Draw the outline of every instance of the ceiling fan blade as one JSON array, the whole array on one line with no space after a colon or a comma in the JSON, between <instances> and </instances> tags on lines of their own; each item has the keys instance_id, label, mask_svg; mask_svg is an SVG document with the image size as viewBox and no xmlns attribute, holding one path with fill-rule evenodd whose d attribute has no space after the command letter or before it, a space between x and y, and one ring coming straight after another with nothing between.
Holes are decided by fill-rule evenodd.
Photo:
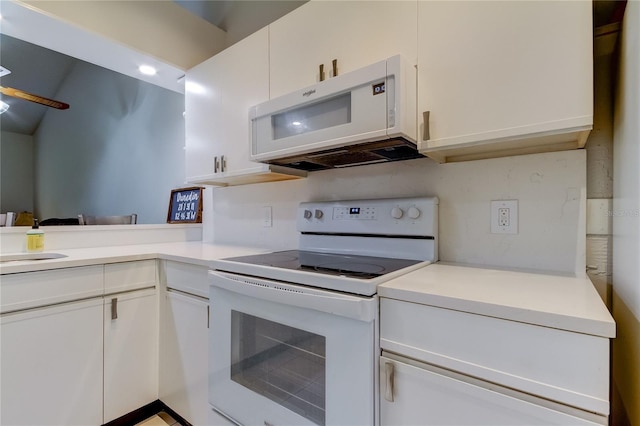
<instances>
[{"instance_id":1,"label":"ceiling fan blade","mask_svg":"<svg viewBox=\"0 0 640 426\"><path fill-rule=\"evenodd\" d=\"M43 97L33 94L16 89L0 86L0 93L9 96L37 103L61 110L67 109L69 108L69 104Z\"/></svg>"}]
</instances>

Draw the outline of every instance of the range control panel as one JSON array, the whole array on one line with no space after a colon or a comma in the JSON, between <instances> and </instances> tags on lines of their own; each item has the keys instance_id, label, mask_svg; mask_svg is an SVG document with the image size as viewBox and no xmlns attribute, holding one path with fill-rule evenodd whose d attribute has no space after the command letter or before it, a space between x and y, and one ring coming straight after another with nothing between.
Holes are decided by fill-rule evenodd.
<instances>
[{"instance_id":1,"label":"range control panel","mask_svg":"<svg viewBox=\"0 0 640 426\"><path fill-rule=\"evenodd\" d=\"M377 211L376 207L333 207L333 220L375 220L376 218Z\"/></svg>"},{"instance_id":2,"label":"range control panel","mask_svg":"<svg viewBox=\"0 0 640 426\"><path fill-rule=\"evenodd\" d=\"M435 196L422 198L403 198L368 200L356 200L301 203L298 209L297 227L299 232L318 233L375 234L384 235L402 235L433 236L437 234L438 200Z\"/></svg>"}]
</instances>

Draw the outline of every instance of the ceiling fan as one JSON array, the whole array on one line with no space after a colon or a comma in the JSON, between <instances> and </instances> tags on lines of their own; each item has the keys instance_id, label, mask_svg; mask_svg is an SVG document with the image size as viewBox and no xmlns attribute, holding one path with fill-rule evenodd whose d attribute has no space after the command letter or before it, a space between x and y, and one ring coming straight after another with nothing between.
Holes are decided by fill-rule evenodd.
<instances>
[{"instance_id":1,"label":"ceiling fan","mask_svg":"<svg viewBox=\"0 0 640 426\"><path fill-rule=\"evenodd\" d=\"M69 108L69 104L37 95L27 92L22 91L18 89L7 87L0 86L0 92L1 94L21 99L40 104L60 110L64 110ZM7 75L11 73L11 71L4 67L0 66L0 77Z\"/></svg>"}]
</instances>

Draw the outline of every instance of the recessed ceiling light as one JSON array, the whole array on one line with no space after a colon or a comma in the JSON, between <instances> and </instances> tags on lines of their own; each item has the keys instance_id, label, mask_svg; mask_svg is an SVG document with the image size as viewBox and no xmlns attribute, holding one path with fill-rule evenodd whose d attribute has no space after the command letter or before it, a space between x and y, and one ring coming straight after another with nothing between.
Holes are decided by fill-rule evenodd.
<instances>
[{"instance_id":1,"label":"recessed ceiling light","mask_svg":"<svg viewBox=\"0 0 640 426\"><path fill-rule=\"evenodd\" d=\"M158 72L157 71L154 67L147 65L141 65L140 67L139 65L139 70L142 74L151 76L156 74Z\"/></svg>"}]
</instances>

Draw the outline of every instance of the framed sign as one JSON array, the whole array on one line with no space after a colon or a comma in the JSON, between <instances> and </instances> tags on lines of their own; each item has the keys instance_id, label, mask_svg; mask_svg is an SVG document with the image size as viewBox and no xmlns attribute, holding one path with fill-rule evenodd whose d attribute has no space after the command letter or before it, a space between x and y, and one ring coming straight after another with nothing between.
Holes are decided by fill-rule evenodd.
<instances>
[{"instance_id":1,"label":"framed sign","mask_svg":"<svg viewBox=\"0 0 640 426\"><path fill-rule=\"evenodd\" d=\"M202 203L203 187L191 187L172 190L168 211L167 219L167 223L202 223Z\"/></svg>"}]
</instances>

